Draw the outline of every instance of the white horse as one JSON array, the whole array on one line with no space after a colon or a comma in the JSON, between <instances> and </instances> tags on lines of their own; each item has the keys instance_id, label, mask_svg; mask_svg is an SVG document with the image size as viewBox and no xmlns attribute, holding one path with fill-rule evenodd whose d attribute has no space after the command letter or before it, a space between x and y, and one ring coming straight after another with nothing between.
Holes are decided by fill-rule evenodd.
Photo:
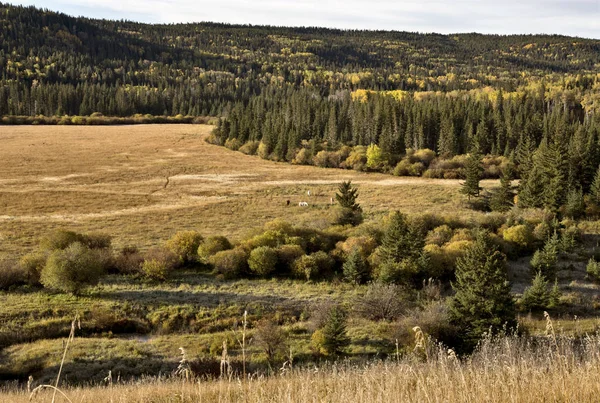
<instances>
[{"instance_id":1,"label":"white horse","mask_svg":"<svg viewBox=\"0 0 600 403\"><path fill-rule=\"evenodd\" d=\"M299 207L308 207L308 203L306 202L299 202Z\"/></svg>"}]
</instances>

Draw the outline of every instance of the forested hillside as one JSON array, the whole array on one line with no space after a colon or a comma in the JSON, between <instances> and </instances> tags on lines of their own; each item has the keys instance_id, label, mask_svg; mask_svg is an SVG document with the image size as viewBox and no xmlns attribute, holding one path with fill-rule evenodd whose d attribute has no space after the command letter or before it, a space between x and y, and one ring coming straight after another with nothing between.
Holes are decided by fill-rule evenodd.
<instances>
[{"instance_id":1,"label":"forested hillside","mask_svg":"<svg viewBox=\"0 0 600 403\"><path fill-rule=\"evenodd\" d=\"M560 36L504 36L469 34L446 35L397 32L239 26L212 23L161 25L77 18L40 9L0 4L0 114L5 122L14 122L9 116L30 116L26 122L48 123L39 116L61 116L53 123L82 123L68 116L124 116L144 115L221 117L211 141L250 154L279 161L442 178L465 178L468 169L465 154L474 152L485 157L483 177L521 178L521 206L557 209L566 202L570 191L590 193L599 162L600 41Z\"/></svg>"},{"instance_id":2,"label":"forested hillside","mask_svg":"<svg viewBox=\"0 0 600 403\"><path fill-rule=\"evenodd\" d=\"M591 96L586 96L598 80L597 73L600 63L600 41L558 36L490 36L474 34L445 35L398 32L346 31L315 28L287 28L236 26L210 23L166 25L150 25L131 22L77 18L31 7L0 4L0 115L89 115L96 112L112 116L129 116L135 114L172 115L222 115L237 102L247 103L253 96L276 91L305 89L318 99L330 97L343 98L346 93L362 89L381 91L448 91L481 89L489 86L511 92L545 79L547 95L552 99L563 96L579 113L583 107L577 103L585 99L585 110L599 108Z\"/></svg>"}]
</instances>

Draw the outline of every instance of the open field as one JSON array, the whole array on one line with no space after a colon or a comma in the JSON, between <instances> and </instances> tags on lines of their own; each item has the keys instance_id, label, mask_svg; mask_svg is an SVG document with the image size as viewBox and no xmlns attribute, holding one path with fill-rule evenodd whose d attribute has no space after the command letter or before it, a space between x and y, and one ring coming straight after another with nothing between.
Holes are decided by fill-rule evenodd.
<instances>
[{"instance_id":1,"label":"open field","mask_svg":"<svg viewBox=\"0 0 600 403\"><path fill-rule=\"evenodd\" d=\"M360 187L360 200L369 218L396 208L408 213L431 212L468 216L480 214L466 208L458 192L459 181L412 178L398 178L387 175L292 165L267 161L206 143L204 139L212 127L203 125L140 125L136 126L83 127L65 126L7 126L0 129L0 252L21 253L33 247L40 236L55 228L66 228L82 232L100 232L112 235L116 246L131 244L147 247L167 238L178 230L197 229L206 235L221 234L237 238L275 218L282 218L298 224L308 224L319 227L327 225L330 199L340 181L350 179ZM302 209L297 206L299 201L308 201L311 207ZM492 186L495 181L484 181L483 186Z\"/></svg>"}]
</instances>

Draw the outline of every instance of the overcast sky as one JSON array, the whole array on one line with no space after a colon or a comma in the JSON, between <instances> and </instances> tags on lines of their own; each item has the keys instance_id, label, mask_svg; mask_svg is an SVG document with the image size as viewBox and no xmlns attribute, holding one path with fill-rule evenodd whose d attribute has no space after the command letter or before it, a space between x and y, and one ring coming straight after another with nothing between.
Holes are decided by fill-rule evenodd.
<instances>
[{"instance_id":1,"label":"overcast sky","mask_svg":"<svg viewBox=\"0 0 600 403\"><path fill-rule=\"evenodd\" d=\"M8 0L14 4L33 5L70 14L99 18L124 19L153 23L171 23L208 21L249 24L263 24L285 26L317 26L356 29L377 29L444 33L473 32L506 34L521 33L537 33L560 34L600 39L600 0L342 0L138 0Z\"/></svg>"}]
</instances>

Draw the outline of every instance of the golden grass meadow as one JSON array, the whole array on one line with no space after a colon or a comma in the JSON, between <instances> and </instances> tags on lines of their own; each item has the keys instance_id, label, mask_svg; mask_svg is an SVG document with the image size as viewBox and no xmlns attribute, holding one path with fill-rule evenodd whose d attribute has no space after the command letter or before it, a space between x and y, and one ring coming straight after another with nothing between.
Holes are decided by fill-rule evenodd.
<instances>
[{"instance_id":1,"label":"golden grass meadow","mask_svg":"<svg viewBox=\"0 0 600 403\"><path fill-rule=\"evenodd\" d=\"M414 326L435 327L442 301L432 301L419 313L400 318L400 324L350 317L347 330L351 340L346 358L336 362L316 357L310 346L312 328L305 317L308 307L329 299L349 306L369 289L342 282L310 282L279 278L222 280L208 272L191 268L175 272L168 280L157 284L129 276L108 275L81 296L30 289L0 293L0 358L0 380L11 380L0 387L0 402L289 402L598 402L600 394L600 346L598 317L565 315L550 323L539 315L520 315L519 326L536 338L503 337L485 340L471 357L461 358L429 339L415 339ZM111 235L114 249L131 244L148 250L182 230L196 230L205 235L225 235L235 242L257 233L267 222L280 218L295 225L327 230L334 209L330 202L340 182L349 179L358 187L367 225L376 225L393 209L413 215L429 213L475 222L486 215L468 208L458 191L461 181L395 177L388 175L272 162L206 143L212 125L178 125L94 126L0 126L0 255L19 256L34 250L43 236L56 229ZM573 255L573 262L559 277L566 307L578 307L595 301L599 286L586 280L584 259ZM272 368L255 341L255 325L266 316L287 331L289 354ZM190 358L218 365L205 372L218 374L216 378L201 376L173 376L173 369L181 367L181 347ZM251 375L245 380L238 371L218 379L221 343L229 343L232 365L240 365L242 350ZM508 264L514 292L519 295L530 281L527 263L522 258ZM247 310L250 323L247 346L238 346L240 319ZM53 385L60 371L60 394L49 388L30 393L39 384ZM598 233L595 222L587 222L586 233ZM133 330L113 335L113 330L126 324ZM74 317L82 319L68 342ZM487 180L481 186L492 189L498 181Z\"/></svg>"}]
</instances>

